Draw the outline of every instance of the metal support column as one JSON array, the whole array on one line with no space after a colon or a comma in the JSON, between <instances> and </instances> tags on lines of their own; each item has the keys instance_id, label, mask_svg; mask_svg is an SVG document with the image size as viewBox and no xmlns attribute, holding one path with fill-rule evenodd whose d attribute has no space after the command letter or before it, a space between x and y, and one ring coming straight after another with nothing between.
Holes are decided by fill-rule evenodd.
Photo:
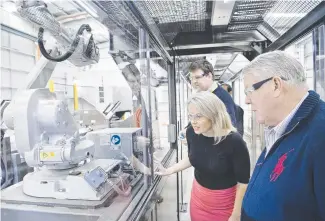
<instances>
[{"instance_id":1,"label":"metal support column","mask_svg":"<svg viewBox=\"0 0 325 221\"><path fill-rule=\"evenodd\" d=\"M151 170L150 186L153 182L154 172L154 165L153 156L154 148L153 141L152 114L152 106L151 102L152 100L151 81L151 77L150 56L150 41L148 33L146 33L146 59L147 87L148 92L147 95L148 111L147 109L148 117L148 136L150 143L150 145L147 152L149 155L149 163ZM156 221L157 219L157 204L154 204L154 209L151 213L151 219L152 221Z\"/></svg>"},{"instance_id":2,"label":"metal support column","mask_svg":"<svg viewBox=\"0 0 325 221\"><path fill-rule=\"evenodd\" d=\"M185 102L185 89L186 83L182 77L182 73L179 69L178 71L179 77L178 76L179 82L179 103L180 111L179 109L180 115L180 129L181 131L184 127L185 119L185 110L187 107L185 106L187 106ZM180 212L185 213L187 212L187 203L184 202L183 174L183 171L181 171L180 174ZM183 158L183 145L181 141L180 143L180 160L184 159ZM179 61L178 63L178 68L179 66Z\"/></svg>"},{"instance_id":3,"label":"metal support column","mask_svg":"<svg viewBox=\"0 0 325 221\"><path fill-rule=\"evenodd\" d=\"M177 119L176 88L176 78L175 61L175 57L174 55L173 63L169 63L168 66L168 83L169 103L169 118L168 135L168 139L170 143L171 148L176 150L176 164L178 161L178 152L177 137L177 133L176 129L177 125ZM179 177L177 172L176 176L177 188L177 220L179 221Z\"/></svg>"},{"instance_id":4,"label":"metal support column","mask_svg":"<svg viewBox=\"0 0 325 221\"><path fill-rule=\"evenodd\" d=\"M146 63L147 83L147 88L148 92L147 96L148 110L147 109L148 117L148 137L150 141L149 153L150 161L151 174L153 175L154 174L153 155L153 137L152 118L152 105L151 100L152 102L151 80L151 76L150 57L150 41L148 33L147 32L146 43Z\"/></svg>"},{"instance_id":5,"label":"metal support column","mask_svg":"<svg viewBox=\"0 0 325 221\"><path fill-rule=\"evenodd\" d=\"M150 138L149 136L150 124L152 122L148 122L148 114L147 110L149 109L149 113L150 112L150 108L146 108L146 103L144 99L144 98L148 96L148 92L146 94L146 89L150 89L150 84L148 84L149 79L148 78L148 71L147 56L146 52L147 48L148 35L144 29L140 27L139 32L139 48L140 64L141 92L141 102L140 100L141 106L141 125L143 133L143 136ZM149 167L150 165L150 153L149 148L145 148L144 152L143 153L144 162L145 166ZM145 185L147 189L149 187L151 183L150 177L146 175L144 180L145 180L144 186ZM151 101L149 99L147 102ZM149 69L150 71L150 66Z\"/></svg>"},{"instance_id":6,"label":"metal support column","mask_svg":"<svg viewBox=\"0 0 325 221\"><path fill-rule=\"evenodd\" d=\"M168 139L170 143L170 147L173 149L177 149L177 140L176 135L177 137L176 131L177 121L177 117L176 98L176 78L175 67L175 63L172 63L168 64L168 86L169 106L169 128Z\"/></svg>"},{"instance_id":7,"label":"metal support column","mask_svg":"<svg viewBox=\"0 0 325 221\"><path fill-rule=\"evenodd\" d=\"M313 30L313 40L314 50L313 54L314 72L314 87L316 92L320 95L321 99L325 99L325 20L324 23L318 27Z\"/></svg>"}]
</instances>

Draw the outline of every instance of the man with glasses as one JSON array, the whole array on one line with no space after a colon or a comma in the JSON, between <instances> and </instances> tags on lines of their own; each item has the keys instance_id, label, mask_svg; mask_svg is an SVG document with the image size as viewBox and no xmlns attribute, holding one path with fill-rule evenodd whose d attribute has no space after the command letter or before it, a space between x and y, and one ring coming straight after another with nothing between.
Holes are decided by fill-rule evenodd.
<instances>
[{"instance_id":1,"label":"man with glasses","mask_svg":"<svg viewBox=\"0 0 325 221\"><path fill-rule=\"evenodd\" d=\"M197 90L200 91L209 91L213 93L224 103L231 118L232 123L234 127L237 127L236 117L235 110L235 104L231 96L220 86L214 80L214 70L212 64L206 60L201 60L193 62L190 66L189 69L191 75L190 77L192 86Z\"/></svg>"},{"instance_id":2,"label":"man with glasses","mask_svg":"<svg viewBox=\"0 0 325 221\"><path fill-rule=\"evenodd\" d=\"M246 99L246 103L251 105L251 109L255 112L257 121L265 126L265 136L266 146L257 162L243 201L241 221L266 221L270 220L283 221L318 221L325 220L325 103L315 91L308 91L304 70L302 66L296 59L281 51L276 51L263 54L254 59L243 71Z\"/></svg>"},{"instance_id":3,"label":"man with glasses","mask_svg":"<svg viewBox=\"0 0 325 221\"><path fill-rule=\"evenodd\" d=\"M225 104L227 111L230 116L233 126L237 128L237 124L235 111L236 107L234 102L231 96L220 86L214 80L214 69L211 63L206 60L199 60L192 63L189 68L191 84L194 89L198 91L209 91L214 94ZM190 127L190 122L185 129L181 131L179 137L183 144L187 145L185 136L187 127Z\"/></svg>"}]
</instances>

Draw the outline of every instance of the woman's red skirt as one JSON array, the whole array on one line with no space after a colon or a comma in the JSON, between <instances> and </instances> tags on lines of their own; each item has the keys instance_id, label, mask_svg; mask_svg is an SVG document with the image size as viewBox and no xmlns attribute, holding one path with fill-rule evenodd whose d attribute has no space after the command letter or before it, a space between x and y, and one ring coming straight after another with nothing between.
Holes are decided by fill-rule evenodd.
<instances>
[{"instance_id":1,"label":"woman's red skirt","mask_svg":"<svg viewBox=\"0 0 325 221\"><path fill-rule=\"evenodd\" d=\"M221 190L211 190L206 188L202 186L194 179L193 184L190 203L190 211L191 221L228 221L229 217L230 217L233 210L236 194L236 186L227 189Z\"/></svg>"}]
</instances>

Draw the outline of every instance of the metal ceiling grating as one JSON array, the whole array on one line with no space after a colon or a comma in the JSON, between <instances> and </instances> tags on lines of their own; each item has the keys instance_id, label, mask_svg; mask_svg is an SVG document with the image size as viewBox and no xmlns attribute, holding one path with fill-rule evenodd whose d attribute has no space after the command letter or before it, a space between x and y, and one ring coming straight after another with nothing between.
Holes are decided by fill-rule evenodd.
<instances>
[{"instance_id":1,"label":"metal ceiling grating","mask_svg":"<svg viewBox=\"0 0 325 221\"><path fill-rule=\"evenodd\" d=\"M206 26L210 24L209 22L211 17L212 6L212 2L209 2L201 0L194 1L143 1L143 3L146 7L152 18L153 18L167 42L171 42L179 32L206 31Z\"/></svg>"},{"instance_id":2,"label":"metal ceiling grating","mask_svg":"<svg viewBox=\"0 0 325 221\"><path fill-rule=\"evenodd\" d=\"M233 24L228 26L228 31L244 31L255 30L258 26L260 24Z\"/></svg>"},{"instance_id":3,"label":"metal ceiling grating","mask_svg":"<svg viewBox=\"0 0 325 221\"><path fill-rule=\"evenodd\" d=\"M260 33L266 37L272 42L273 42L282 35L280 35L280 34L265 22L264 22L259 25L258 25L257 29Z\"/></svg>"},{"instance_id":4,"label":"metal ceiling grating","mask_svg":"<svg viewBox=\"0 0 325 221\"><path fill-rule=\"evenodd\" d=\"M138 45L138 29L139 25L137 19L131 15L133 13L129 13L126 8L121 1L95 1L94 3L103 10L105 11L108 17L103 20L102 22L109 30L111 32L115 35L117 35L134 46Z\"/></svg>"},{"instance_id":5,"label":"metal ceiling grating","mask_svg":"<svg viewBox=\"0 0 325 221\"><path fill-rule=\"evenodd\" d=\"M161 32L157 26L155 19L153 19L153 17L150 13L150 11L146 3L148 3L149 2L141 1L134 1L134 3L135 5L142 14L142 15L148 24L151 31L158 39L160 43L161 43L163 47L168 47L168 45L164 37Z\"/></svg>"},{"instance_id":6,"label":"metal ceiling grating","mask_svg":"<svg viewBox=\"0 0 325 221\"><path fill-rule=\"evenodd\" d=\"M262 20L265 13L271 9L275 3L275 1L236 1L233 12L232 17L230 22L247 22L259 20Z\"/></svg>"},{"instance_id":7,"label":"metal ceiling grating","mask_svg":"<svg viewBox=\"0 0 325 221\"><path fill-rule=\"evenodd\" d=\"M296 24L302 18L319 4L323 1L319 0L311 0L297 1L293 1L279 0L281 1L277 1L273 8L265 15L264 20L266 22L275 30L281 35L283 34Z\"/></svg>"},{"instance_id":8,"label":"metal ceiling grating","mask_svg":"<svg viewBox=\"0 0 325 221\"><path fill-rule=\"evenodd\" d=\"M207 7L206 1L197 0L195 1L144 1L152 17L157 19L159 23L170 23L186 21L193 20L191 21L204 20L210 17L209 16L206 9Z\"/></svg>"},{"instance_id":9,"label":"metal ceiling grating","mask_svg":"<svg viewBox=\"0 0 325 221\"><path fill-rule=\"evenodd\" d=\"M287 31L292 27L302 18L313 9L320 3L323 1L319 0L291 1L283 0L277 1L236 1L230 22L228 26L228 31L236 32L237 31L252 30L256 29L273 42Z\"/></svg>"},{"instance_id":10,"label":"metal ceiling grating","mask_svg":"<svg viewBox=\"0 0 325 221\"><path fill-rule=\"evenodd\" d=\"M158 52L160 51L160 48L168 48L168 45L164 37L157 26L155 21L152 17L145 3L141 1L134 1L130 2L122 1L95 1L96 5L106 12L107 16L102 22L103 24L107 26L110 31L113 35L117 35L126 42L130 42L136 48L138 44L139 38L139 29L143 24L150 30L148 34L153 34L157 38L161 45L159 47L151 38L151 47ZM138 17L135 15L138 14Z\"/></svg>"}]
</instances>

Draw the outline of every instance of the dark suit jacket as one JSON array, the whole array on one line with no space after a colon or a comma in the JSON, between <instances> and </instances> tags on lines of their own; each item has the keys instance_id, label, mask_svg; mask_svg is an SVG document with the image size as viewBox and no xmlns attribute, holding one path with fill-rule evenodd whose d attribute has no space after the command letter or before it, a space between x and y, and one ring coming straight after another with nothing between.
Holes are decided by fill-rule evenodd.
<instances>
[{"instance_id":1,"label":"dark suit jacket","mask_svg":"<svg viewBox=\"0 0 325 221\"><path fill-rule=\"evenodd\" d=\"M238 133L240 133L243 137L244 133L244 110L239 106L235 104L236 110L237 129Z\"/></svg>"}]
</instances>

